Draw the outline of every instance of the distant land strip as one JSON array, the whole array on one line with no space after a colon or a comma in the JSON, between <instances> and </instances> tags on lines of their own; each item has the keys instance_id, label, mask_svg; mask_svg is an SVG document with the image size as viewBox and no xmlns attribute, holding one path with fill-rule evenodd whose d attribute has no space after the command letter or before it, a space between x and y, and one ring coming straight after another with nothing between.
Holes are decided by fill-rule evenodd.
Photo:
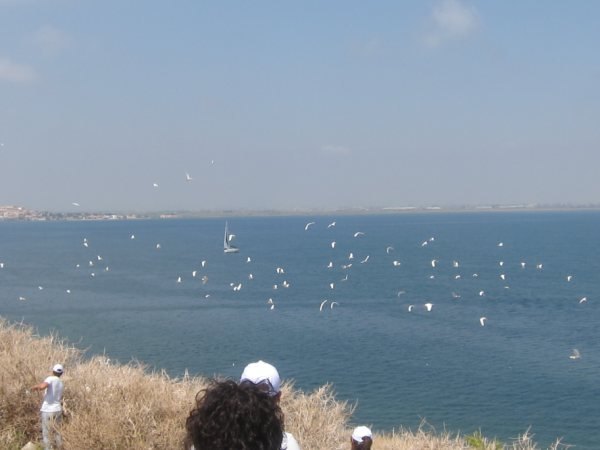
<instances>
[{"instance_id":1,"label":"distant land strip","mask_svg":"<svg viewBox=\"0 0 600 450\"><path fill-rule=\"evenodd\" d=\"M253 210L247 209L196 210L141 212L72 212L40 211L12 205L0 206L0 221L16 220L23 221L78 221L89 220L93 221L108 220L174 219L189 218L264 216L300 216L313 215L318 216L414 213L483 212L538 211L565 211L600 210L600 204L511 204L507 205L497 204L493 205L431 206L396 206L374 207L345 207L328 209L324 208L262 209Z\"/></svg>"}]
</instances>

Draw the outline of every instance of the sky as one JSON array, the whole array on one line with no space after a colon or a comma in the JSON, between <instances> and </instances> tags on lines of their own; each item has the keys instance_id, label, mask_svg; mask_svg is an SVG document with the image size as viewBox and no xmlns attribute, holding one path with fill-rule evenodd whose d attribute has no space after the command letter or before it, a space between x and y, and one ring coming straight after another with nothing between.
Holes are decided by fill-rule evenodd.
<instances>
[{"instance_id":1,"label":"sky","mask_svg":"<svg viewBox=\"0 0 600 450\"><path fill-rule=\"evenodd\" d=\"M250 2L238 1L0 0L0 204L50 211L130 211L318 209L425 206L567 204L600 204L600 2L511 0L499 2L458 0Z\"/></svg>"}]
</instances>

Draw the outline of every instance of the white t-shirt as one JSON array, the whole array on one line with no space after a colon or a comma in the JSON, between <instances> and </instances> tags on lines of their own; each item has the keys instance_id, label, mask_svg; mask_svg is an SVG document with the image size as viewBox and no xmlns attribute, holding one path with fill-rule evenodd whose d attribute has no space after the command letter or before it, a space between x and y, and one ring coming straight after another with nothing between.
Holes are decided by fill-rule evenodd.
<instances>
[{"instance_id":1,"label":"white t-shirt","mask_svg":"<svg viewBox=\"0 0 600 450\"><path fill-rule=\"evenodd\" d=\"M53 375L46 378L46 379L43 381L49 385L46 389L43 403L40 410L42 412L58 412L62 411L61 403L64 387L63 383L59 377Z\"/></svg>"},{"instance_id":2,"label":"white t-shirt","mask_svg":"<svg viewBox=\"0 0 600 450\"><path fill-rule=\"evenodd\" d=\"M299 445L295 439L292 434L285 432L283 438L281 446L281 450L300 450L300 449Z\"/></svg>"}]
</instances>

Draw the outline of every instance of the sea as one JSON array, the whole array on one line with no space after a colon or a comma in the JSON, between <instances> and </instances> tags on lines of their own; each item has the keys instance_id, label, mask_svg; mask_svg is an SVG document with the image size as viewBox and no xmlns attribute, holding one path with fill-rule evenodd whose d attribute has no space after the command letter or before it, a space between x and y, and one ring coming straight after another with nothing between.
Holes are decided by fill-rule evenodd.
<instances>
[{"instance_id":1,"label":"sea","mask_svg":"<svg viewBox=\"0 0 600 450\"><path fill-rule=\"evenodd\" d=\"M239 378L245 364L261 359L276 365L283 379L292 380L296 388L309 392L330 382L338 398L356 407L351 423L371 425L376 432L419 428L468 434L479 430L486 436L508 442L528 430L544 449L558 438L578 449L600 449L600 211L541 212L537 211L458 213L431 212L375 215L330 215L226 218L239 253L223 253L224 218L106 221L0 222L0 316L31 325L43 336L54 332L90 355L102 354L123 364L135 360L176 377L185 374Z\"/></svg>"}]
</instances>

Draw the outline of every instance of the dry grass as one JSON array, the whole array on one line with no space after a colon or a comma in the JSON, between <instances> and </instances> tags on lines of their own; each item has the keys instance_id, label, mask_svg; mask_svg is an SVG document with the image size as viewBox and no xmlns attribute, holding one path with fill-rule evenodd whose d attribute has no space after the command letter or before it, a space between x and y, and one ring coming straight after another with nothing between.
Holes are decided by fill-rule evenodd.
<instances>
[{"instance_id":1,"label":"dry grass","mask_svg":"<svg viewBox=\"0 0 600 450\"><path fill-rule=\"evenodd\" d=\"M42 396L38 392L28 393L28 389L44 379L53 363L60 362L65 365L65 407L68 415L61 427L65 450L94 449L120 449L135 450L182 449L185 419L193 404L196 393L206 385L206 379L187 377L172 379L165 373L151 373L141 364L115 365L102 356L84 360L81 352L55 337L37 337L32 329L18 324L10 324L0 318L0 437L0 448L20 450L28 441L39 442L41 436L38 412ZM283 385L282 408L286 416L286 430L292 432L304 450L348 450L351 431L348 423L354 408L347 403L336 400L331 385L325 385L310 393L299 392L290 382ZM453 450L475 448L486 450L508 449L517 450L538 450L528 431L522 436L500 447L494 441L478 436L468 444L465 437L435 430L424 423L416 431L406 430L375 436L374 448L378 450ZM551 449L567 448L557 442Z\"/></svg>"}]
</instances>

